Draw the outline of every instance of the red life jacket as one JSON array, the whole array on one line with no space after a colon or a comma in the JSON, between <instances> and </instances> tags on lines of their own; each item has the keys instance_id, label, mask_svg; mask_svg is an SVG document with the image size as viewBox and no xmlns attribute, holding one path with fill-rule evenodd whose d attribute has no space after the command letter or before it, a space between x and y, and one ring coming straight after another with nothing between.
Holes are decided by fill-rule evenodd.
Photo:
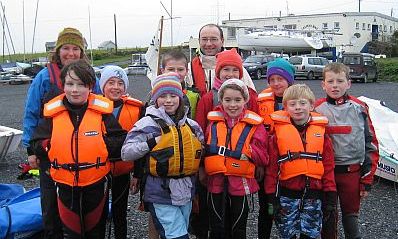
<instances>
[{"instance_id":1,"label":"red life jacket","mask_svg":"<svg viewBox=\"0 0 398 239\"><path fill-rule=\"evenodd\" d=\"M264 124L267 130L267 131L272 132L273 130L273 121L270 116L274 111L275 107L275 102L274 93L273 93L271 88L266 88L268 89L263 90L258 96L257 100L259 108L259 114L264 120Z\"/></svg>"},{"instance_id":2,"label":"red life jacket","mask_svg":"<svg viewBox=\"0 0 398 239\"><path fill-rule=\"evenodd\" d=\"M321 179L323 175L324 171L322 160L323 147L324 143L325 128L328 122L327 118L317 113L311 112L311 120L307 123L309 124L305 134L305 145L298 131L292 123L291 123L289 114L285 111L277 111L270 115L274 122L275 132L277 140L279 155L278 163L280 166L280 180L286 180L301 175L305 175L312 178Z\"/></svg>"},{"instance_id":3,"label":"red life jacket","mask_svg":"<svg viewBox=\"0 0 398 239\"><path fill-rule=\"evenodd\" d=\"M206 81L206 76L200 60L199 56L196 56L191 62L191 68L193 80L194 87L199 91L201 98L206 92L207 94Z\"/></svg>"},{"instance_id":4,"label":"red life jacket","mask_svg":"<svg viewBox=\"0 0 398 239\"><path fill-rule=\"evenodd\" d=\"M250 146L251 139L258 125L262 123L262 118L255 113L248 110L245 110L245 116L231 129L227 128L223 114L219 111L212 111L208 113L208 118L211 123L211 132L207 141L206 149L205 166L206 173L210 175L221 173L225 175L241 176L247 178L254 178L255 166L251 159L252 156Z\"/></svg>"},{"instance_id":5,"label":"red life jacket","mask_svg":"<svg viewBox=\"0 0 398 239\"><path fill-rule=\"evenodd\" d=\"M104 97L95 95L90 93L88 100L88 106L77 130L75 130L68 111L62 102L66 94L61 94L45 104L44 111L44 116L53 118L53 128L50 142L51 146L48 155L52 166L50 170L50 174L54 181L73 186L85 186L93 184L109 173L110 167L107 148L103 138L104 124L103 126L102 115L111 113L113 108L113 102Z\"/></svg>"},{"instance_id":6,"label":"red life jacket","mask_svg":"<svg viewBox=\"0 0 398 239\"><path fill-rule=\"evenodd\" d=\"M136 99L124 96L121 98L123 101L123 106L122 106L117 119L122 128L127 131L130 131L135 123L137 122L140 116L141 110L143 103ZM113 176L117 176L127 174L133 170L134 166L134 162L124 161L121 160L117 161L111 162L111 172Z\"/></svg>"}]
</instances>

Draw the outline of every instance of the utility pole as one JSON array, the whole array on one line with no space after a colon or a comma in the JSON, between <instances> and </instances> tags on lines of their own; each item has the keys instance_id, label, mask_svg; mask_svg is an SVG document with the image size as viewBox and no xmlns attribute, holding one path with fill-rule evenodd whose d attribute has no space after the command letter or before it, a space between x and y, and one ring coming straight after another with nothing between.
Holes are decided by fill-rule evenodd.
<instances>
[{"instance_id":1,"label":"utility pole","mask_svg":"<svg viewBox=\"0 0 398 239\"><path fill-rule=\"evenodd\" d=\"M23 56L24 62L26 61L26 57L25 52L26 54L25 41L25 24L24 9L24 0L23 1L22 3L23 7L23 15L22 13L23 17L23 47L24 51Z\"/></svg>"},{"instance_id":2,"label":"utility pole","mask_svg":"<svg viewBox=\"0 0 398 239\"><path fill-rule=\"evenodd\" d=\"M168 14L171 25L171 29L170 27L171 33L171 38L169 39L171 39L170 43L171 41L171 46L173 46L173 19L180 18L178 17L173 17L173 9L172 0L171 1L171 8L170 12L169 12L161 1L160 2L161 5L166 12Z\"/></svg>"},{"instance_id":3,"label":"utility pole","mask_svg":"<svg viewBox=\"0 0 398 239\"><path fill-rule=\"evenodd\" d=\"M89 29L90 45L90 54L91 64L93 67L93 56L92 41L91 23L91 18L90 7L88 6L89 22Z\"/></svg>"},{"instance_id":4,"label":"utility pole","mask_svg":"<svg viewBox=\"0 0 398 239\"><path fill-rule=\"evenodd\" d=\"M115 39L115 52L117 55L118 50L117 43L117 35L116 20L116 16L114 13L114 29L115 33L114 31Z\"/></svg>"},{"instance_id":5,"label":"utility pole","mask_svg":"<svg viewBox=\"0 0 398 239\"><path fill-rule=\"evenodd\" d=\"M34 41L36 28L37 18L38 8L39 4L39 0L37 0L36 9L35 16L34 29L33 33L32 48L32 55L34 52Z\"/></svg>"},{"instance_id":6,"label":"utility pole","mask_svg":"<svg viewBox=\"0 0 398 239\"><path fill-rule=\"evenodd\" d=\"M361 12L361 0L357 0L359 1L359 12Z\"/></svg>"}]
</instances>

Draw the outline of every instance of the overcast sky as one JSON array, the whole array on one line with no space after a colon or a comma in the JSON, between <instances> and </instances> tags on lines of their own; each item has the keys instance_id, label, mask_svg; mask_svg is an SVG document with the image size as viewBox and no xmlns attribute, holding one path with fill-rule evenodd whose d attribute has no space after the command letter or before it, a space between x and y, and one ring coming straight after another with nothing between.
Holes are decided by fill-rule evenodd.
<instances>
[{"instance_id":1,"label":"overcast sky","mask_svg":"<svg viewBox=\"0 0 398 239\"><path fill-rule=\"evenodd\" d=\"M107 40L114 40L114 28L113 15L116 14L117 22L117 36L119 48L127 47L146 46L150 43L158 24L161 14L168 18L166 11L162 7L159 0L39 0L36 33L34 44L34 52L45 52L45 41L55 41L59 32L65 27L74 27L79 29L87 40L90 48L89 9L91 16L91 36L93 48L97 48L100 43ZM178 18L173 20L173 41L175 45L188 40L190 36L197 36L200 26L207 23L216 23L228 19L229 12L232 19L278 16L280 10L284 16L287 12L298 15L305 14L341 12L358 12L358 0L291 0L287 1L277 0L173 0L173 16ZM25 6L25 46L26 52L31 52L35 14L37 0L6 0L2 0L7 20L16 52L23 53L23 1ZM375 11L383 14L390 15L393 8L393 17L398 17L398 0L361 0L361 12ZM170 21L166 19L164 33L164 45L170 45ZM170 13L171 0L161 0ZM6 47L5 54L9 53ZM2 36L0 42L3 43Z\"/></svg>"}]
</instances>

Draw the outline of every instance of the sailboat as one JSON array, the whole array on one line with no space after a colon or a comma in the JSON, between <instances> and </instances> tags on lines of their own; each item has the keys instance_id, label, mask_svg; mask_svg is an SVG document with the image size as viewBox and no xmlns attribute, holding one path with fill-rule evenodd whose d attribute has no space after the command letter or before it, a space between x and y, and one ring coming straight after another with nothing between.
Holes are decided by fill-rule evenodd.
<instances>
[{"instance_id":1,"label":"sailboat","mask_svg":"<svg viewBox=\"0 0 398 239\"><path fill-rule=\"evenodd\" d=\"M282 30L267 30L238 35L237 38L238 48L245 50L249 50L275 52L279 52L302 51L316 49L321 49L324 45L319 36L315 34L311 34L311 32L305 32Z\"/></svg>"}]
</instances>

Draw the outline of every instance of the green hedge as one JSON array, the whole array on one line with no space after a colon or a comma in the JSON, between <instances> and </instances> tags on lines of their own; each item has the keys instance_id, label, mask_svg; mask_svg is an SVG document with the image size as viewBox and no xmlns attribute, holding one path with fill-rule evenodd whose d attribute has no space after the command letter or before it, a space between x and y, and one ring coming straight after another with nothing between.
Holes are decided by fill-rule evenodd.
<instances>
[{"instance_id":1,"label":"green hedge","mask_svg":"<svg viewBox=\"0 0 398 239\"><path fill-rule=\"evenodd\" d=\"M398 58L387 58L385 59L377 59L377 63L379 76L379 80L384 81L393 81L398 82Z\"/></svg>"}]
</instances>

